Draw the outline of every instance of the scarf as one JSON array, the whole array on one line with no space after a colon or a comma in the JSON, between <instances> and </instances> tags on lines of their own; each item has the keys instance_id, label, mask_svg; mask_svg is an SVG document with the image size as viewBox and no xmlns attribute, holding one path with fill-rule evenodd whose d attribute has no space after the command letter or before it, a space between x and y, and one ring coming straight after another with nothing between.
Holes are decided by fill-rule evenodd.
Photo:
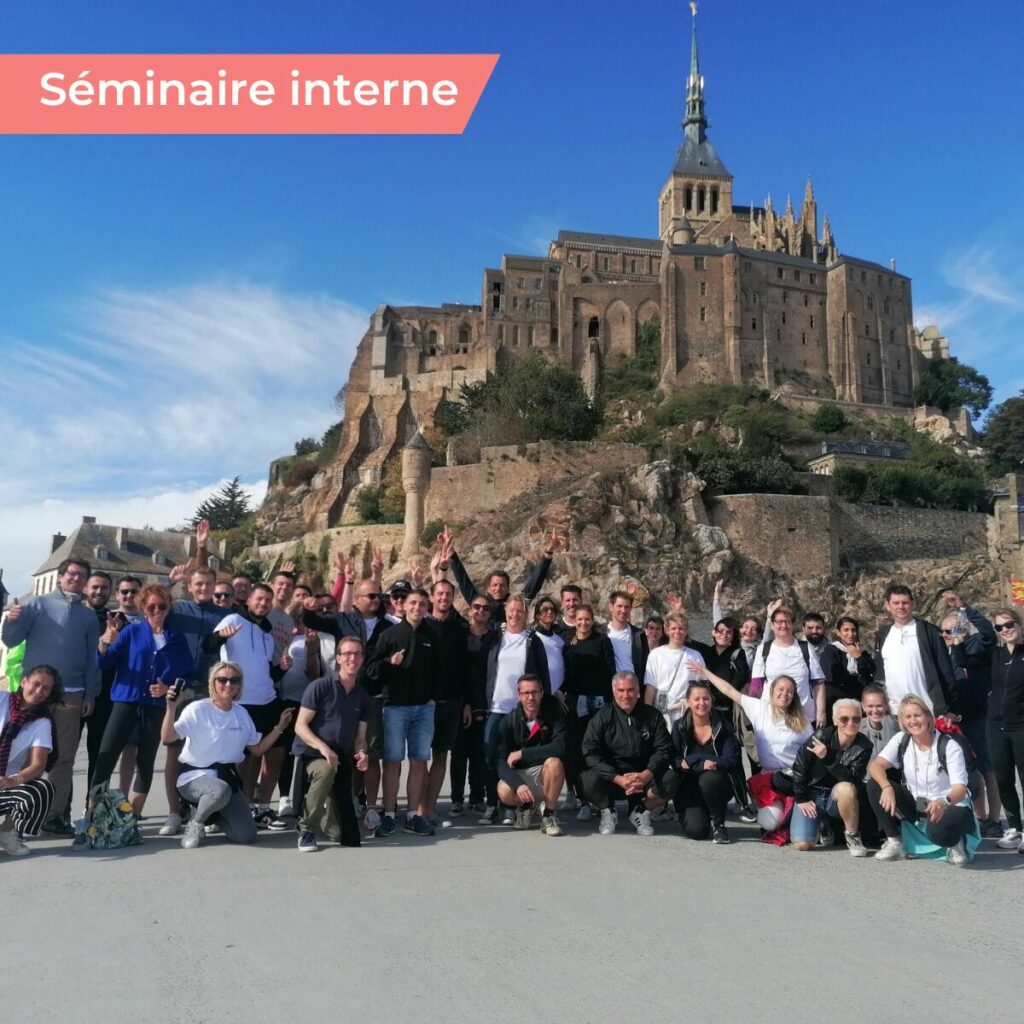
<instances>
[{"instance_id":1,"label":"scarf","mask_svg":"<svg viewBox=\"0 0 1024 1024\"><path fill-rule=\"evenodd\" d=\"M833 642L833 646L839 650L846 658L846 665L847 671L855 677L858 673L857 660L850 655L846 645L841 641L837 640Z\"/></svg>"},{"instance_id":2,"label":"scarf","mask_svg":"<svg viewBox=\"0 0 1024 1024\"><path fill-rule=\"evenodd\" d=\"M20 692L11 692L8 699L8 719L0 732L0 777L6 776L9 759L14 740L24 725L41 718L47 717L49 708L45 705L30 705L23 698Z\"/></svg>"}]
</instances>

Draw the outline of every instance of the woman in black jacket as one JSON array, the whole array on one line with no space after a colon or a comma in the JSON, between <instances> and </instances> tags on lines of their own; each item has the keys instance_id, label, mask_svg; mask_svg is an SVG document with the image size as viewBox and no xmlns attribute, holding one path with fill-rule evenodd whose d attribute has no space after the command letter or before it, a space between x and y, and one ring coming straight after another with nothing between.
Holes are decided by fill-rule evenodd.
<instances>
[{"instance_id":1,"label":"woman in black jacket","mask_svg":"<svg viewBox=\"0 0 1024 1024\"><path fill-rule=\"evenodd\" d=\"M712 839L715 844L727 844L731 841L725 825L726 806L733 797L742 805L747 799L741 764L741 747L726 716L714 709L711 686L704 680L694 680L688 686L684 715L674 724L671 736L678 784L675 794L675 807L684 835L695 840Z\"/></svg>"},{"instance_id":2,"label":"woman in black jacket","mask_svg":"<svg viewBox=\"0 0 1024 1024\"><path fill-rule=\"evenodd\" d=\"M574 622L576 629L575 635L568 639L563 647L564 681L558 696L564 699L567 712L568 735L566 765L568 790L576 793L581 802L577 820L590 821L593 809L585 802L578 788L579 776L584 767L581 751L581 743L591 717L598 709L611 700L611 681L616 669L614 651L608 636L594 630L595 617L592 607L584 604L577 608Z\"/></svg>"},{"instance_id":3,"label":"woman in black jacket","mask_svg":"<svg viewBox=\"0 0 1024 1024\"><path fill-rule=\"evenodd\" d=\"M1024 782L1024 637L1019 613L1011 609L1003 609L994 614L994 627L1000 643L992 655L991 678L987 716L987 736L990 755L1007 821L1006 833L995 845L1003 849L1015 849L1024 854L1024 834L1022 830L1021 804L1017 791L1017 776Z\"/></svg>"},{"instance_id":4,"label":"woman in black jacket","mask_svg":"<svg viewBox=\"0 0 1024 1024\"><path fill-rule=\"evenodd\" d=\"M842 616L836 623L836 640L819 648L819 659L825 678L826 720L831 722L833 705L840 699L851 699L859 701L864 688L874 680L875 666L874 660L869 652L861 647L858 621L850 616Z\"/></svg>"}]
</instances>

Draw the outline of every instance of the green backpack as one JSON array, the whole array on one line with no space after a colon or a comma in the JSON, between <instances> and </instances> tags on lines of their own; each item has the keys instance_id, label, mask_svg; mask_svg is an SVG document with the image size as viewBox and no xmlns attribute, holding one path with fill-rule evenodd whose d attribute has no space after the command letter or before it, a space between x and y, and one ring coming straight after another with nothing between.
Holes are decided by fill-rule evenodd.
<instances>
[{"instance_id":1,"label":"green backpack","mask_svg":"<svg viewBox=\"0 0 1024 1024\"><path fill-rule=\"evenodd\" d=\"M96 849L115 849L139 844L143 841L130 803L122 792L104 785L96 785L90 792L90 809L84 820L83 839L76 844Z\"/></svg>"}]
</instances>

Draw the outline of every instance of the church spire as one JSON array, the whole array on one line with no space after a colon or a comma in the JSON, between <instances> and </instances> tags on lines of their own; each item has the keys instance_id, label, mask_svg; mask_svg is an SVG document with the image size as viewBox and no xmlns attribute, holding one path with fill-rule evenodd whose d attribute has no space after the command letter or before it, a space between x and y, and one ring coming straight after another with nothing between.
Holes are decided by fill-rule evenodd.
<instances>
[{"instance_id":1,"label":"church spire","mask_svg":"<svg viewBox=\"0 0 1024 1024\"><path fill-rule=\"evenodd\" d=\"M707 122L704 110L703 81L699 68L696 24L697 2L690 2L692 17L692 34L690 72L687 81L686 110L683 126L685 134L699 143L704 142Z\"/></svg>"}]
</instances>

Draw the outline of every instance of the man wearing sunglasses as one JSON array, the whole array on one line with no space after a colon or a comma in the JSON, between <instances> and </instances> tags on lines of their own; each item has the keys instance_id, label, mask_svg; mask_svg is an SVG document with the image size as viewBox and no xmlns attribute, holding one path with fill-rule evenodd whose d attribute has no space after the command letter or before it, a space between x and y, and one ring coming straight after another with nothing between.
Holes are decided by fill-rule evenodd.
<instances>
[{"instance_id":1,"label":"man wearing sunglasses","mask_svg":"<svg viewBox=\"0 0 1024 1024\"><path fill-rule=\"evenodd\" d=\"M806 852L814 849L816 845L831 846L836 841L828 820L838 817L843 821L847 848L851 856L861 858L867 855L859 830L859 794L872 753L872 743L860 731L862 716L860 703L844 697L833 705L834 726L821 728L798 753L792 771L794 805L790 826L791 841L796 850Z\"/></svg>"},{"instance_id":2,"label":"man wearing sunglasses","mask_svg":"<svg viewBox=\"0 0 1024 1024\"><path fill-rule=\"evenodd\" d=\"M142 586L142 581L134 576L126 576L121 578L117 586L116 593L118 605L118 614L127 622L138 621L142 616L137 606L137 597Z\"/></svg>"},{"instance_id":3,"label":"man wearing sunglasses","mask_svg":"<svg viewBox=\"0 0 1024 1024\"><path fill-rule=\"evenodd\" d=\"M54 786L53 815L43 826L43 831L60 836L72 836L74 831L70 824L70 804L74 763L80 739L81 719L90 716L100 691L102 679L97 656L100 632L96 614L83 600L83 590L91 572L91 566L80 558L67 558L57 568L57 588L49 593L34 597L21 606L16 598L7 610L0 633L3 644L10 649L24 641L23 674L25 678L37 665L51 665L59 672L64 691L64 701L51 710L58 757L47 776Z\"/></svg>"}]
</instances>

